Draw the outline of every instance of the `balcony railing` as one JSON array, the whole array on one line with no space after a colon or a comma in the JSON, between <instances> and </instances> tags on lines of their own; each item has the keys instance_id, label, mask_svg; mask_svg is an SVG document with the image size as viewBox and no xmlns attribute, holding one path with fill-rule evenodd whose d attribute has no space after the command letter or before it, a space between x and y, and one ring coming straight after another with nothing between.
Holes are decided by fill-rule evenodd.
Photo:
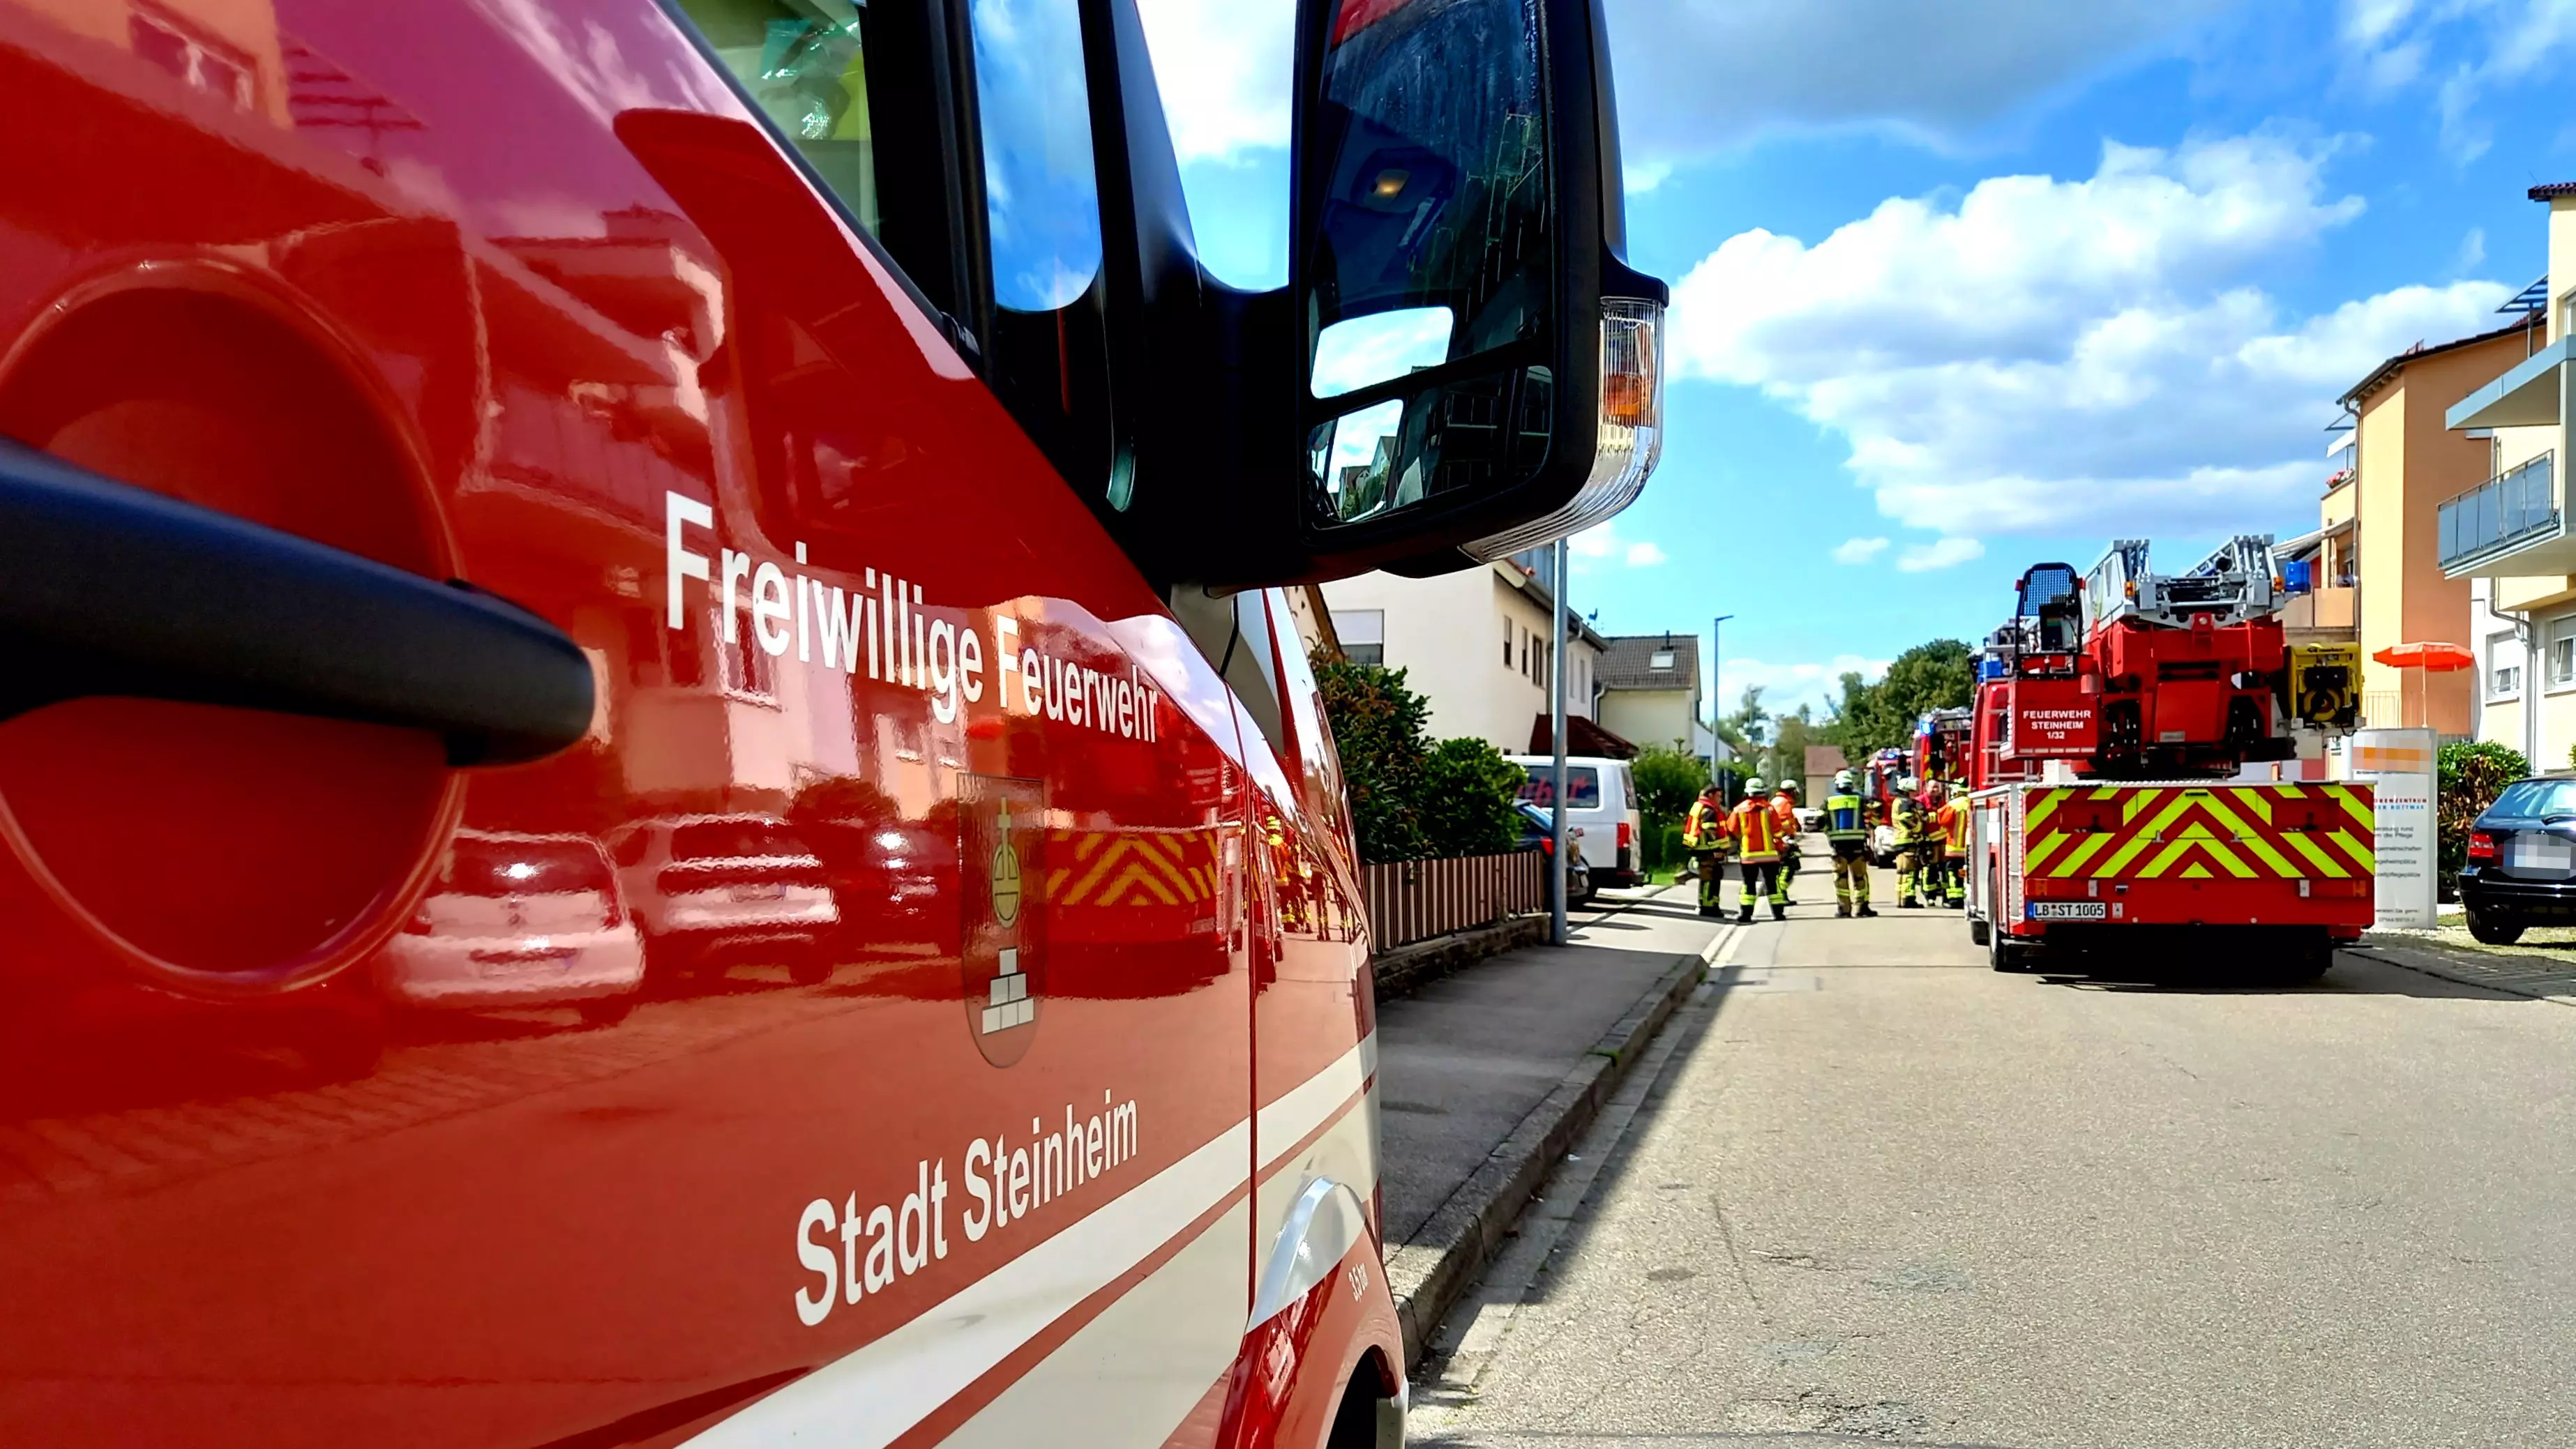
<instances>
[{"instance_id":1,"label":"balcony railing","mask_svg":"<svg viewBox=\"0 0 2576 1449\"><path fill-rule=\"evenodd\" d=\"M2480 486L2439 505L2438 559L2446 570L2531 537L2556 533L2560 521L2553 488L2553 454L2544 453Z\"/></svg>"}]
</instances>

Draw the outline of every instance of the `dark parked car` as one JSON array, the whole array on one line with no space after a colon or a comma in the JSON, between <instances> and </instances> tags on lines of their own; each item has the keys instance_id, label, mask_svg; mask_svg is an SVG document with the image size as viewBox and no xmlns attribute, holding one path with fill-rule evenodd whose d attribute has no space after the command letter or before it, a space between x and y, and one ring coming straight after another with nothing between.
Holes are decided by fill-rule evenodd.
<instances>
[{"instance_id":1,"label":"dark parked car","mask_svg":"<svg viewBox=\"0 0 2576 1449\"><path fill-rule=\"evenodd\" d=\"M1593 892L1592 872L1582 845L1584 829L1569 822L1567 829L1569 847L1568 858L1567 901L1578 905L1589 901ZM1518 847L1523 850L1536 849L1553 853L1553 826L1551 812L1523 799L1514 804L1521 821L1521 836Z\"/></svg>"},{"instance_id":2,"label":"dark parked car","mask_svg":"<svg viewBox=\"0 0 2576 1449\"><path fill-rule=\"evenodd\" d=\"M2459 888L2472 935L2483 943L2511 944L2531 925L2545 921L2576 921L2576 779L2530 778L2508 785L2472 826Z\"/></svg>"}]
</instances>

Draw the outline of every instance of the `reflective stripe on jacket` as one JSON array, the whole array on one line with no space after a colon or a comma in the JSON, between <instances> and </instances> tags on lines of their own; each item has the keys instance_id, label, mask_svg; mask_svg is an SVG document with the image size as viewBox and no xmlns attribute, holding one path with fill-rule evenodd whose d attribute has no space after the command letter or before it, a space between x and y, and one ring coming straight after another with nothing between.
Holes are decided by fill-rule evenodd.
<instances>
[{"instance_id":1,"label":"reflective stripe on jacket","mask_svg":"<svg viewBox=\"0 0 2576 1449\"><path fill-rule=\"evenodd\" d=\"M1954 799L1944 803L1937 815L1938 825L1949 855L1965 855L1969 820L1969 810L1964 800Z\"/></svg>"},{"instance_id":2,"label":"reflective stripe on jacket","mask_svg":"<svg viewBox=\"0 0 2576 1449\"><path fill-rule=\"evenodd\" d=\"M1683 841L1685 848L1693 850L1712 850L1722 843L1727 833L1726 811L1724 807L1703 799L1694 802L1687 815L1683 829Z\"/></svg>"},{"instance_id":3,"label":"reflective stripe on jacket","mask_svg":"<svg viewBox=\"0 0 2576 1449\"><path fill-rule=\"evenodd\" d=\"M1867 827L1860 797L1851 793L1840 793L1827 796L1825 803L1824 833L1829 841L1840 842L1858 841L1867 837Z\"/></svg>"},{"instance_id":4,"label":"reflective stripe on jacket","mask_svg":"<svg viewBox=\"0 0 2576 1449\"><path fill-rule=\"evenodd\" d=\"M1924 813L1919 803L1909 796L1898 796L1891 808L1891 824L1897 843L1908 845L1919 843L1924 837Z\"/></svg>"},{"instance_id":5,"label":"reflective stripe on jacket","mask_svg":"<svg viewBox=\"0 0 2576 1449\"><path fill-rule=\"evenodd\" d=\"M1777 860L1780 854L1779 841L1781 833L1778 820L1767 802L1749 799L1736 806L1730 818L1730 827L1738 842L1740 859L1756 863Z\"/></svg>"}]
</instances>

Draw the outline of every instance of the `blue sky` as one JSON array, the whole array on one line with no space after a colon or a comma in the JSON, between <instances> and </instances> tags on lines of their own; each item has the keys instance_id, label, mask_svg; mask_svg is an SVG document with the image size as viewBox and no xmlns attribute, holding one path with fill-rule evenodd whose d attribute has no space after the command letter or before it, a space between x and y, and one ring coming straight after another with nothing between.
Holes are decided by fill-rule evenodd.
<instances>
[{"instance_id":1,"label":"blue sky","mask_svg":"<svg viewBox=\"0 0 2576 1449\"><path fill-rule=\"evenodd\" d=\"M2525 188L2576 177L2576 126L2556 82L2576 68L2576 0L1952 0L1607 0L1629 165L1631 262L1673 282L1667 450L1644 496L1606 529L1579 539L1573 602L1609 632L1705 631L1724 612L1724 687L1763 682L1775 704L1828 698L1840 669L1873 667L1929 637L1981 638L2009 607L2011 581L2032 561L2091 563L2113 536L2148 536L2178 566L2229 532L2313 529L2334 399L2391 352L2500 325L2494 306L2544 270L2544 212ZM1284 272L1287 0L1143 0L1205 258L1231 280L1275 285Z\"/></svg>"}]
</instances>

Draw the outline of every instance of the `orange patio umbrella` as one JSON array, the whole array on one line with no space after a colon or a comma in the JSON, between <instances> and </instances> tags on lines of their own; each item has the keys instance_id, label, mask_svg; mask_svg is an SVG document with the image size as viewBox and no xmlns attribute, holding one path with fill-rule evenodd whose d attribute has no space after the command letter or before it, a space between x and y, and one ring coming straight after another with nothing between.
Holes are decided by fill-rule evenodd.
<instances>
[{"instance_id":1,"label":"orange patio umbrella","mask_svg":"<svg viewBox=\"0 0 2576 1449\"><path fill-rule=\"evenodd\" d=\"M2428 672L2451 672L2475 667L2475 655L2468 649L2449 642L2408 642L2384 648L2371 655L2374 660L2390 667ZM2410 711L2409 725L2421 725L2423 688L2419 683L2417 708Z\"/></svg>"}]
</instances>

